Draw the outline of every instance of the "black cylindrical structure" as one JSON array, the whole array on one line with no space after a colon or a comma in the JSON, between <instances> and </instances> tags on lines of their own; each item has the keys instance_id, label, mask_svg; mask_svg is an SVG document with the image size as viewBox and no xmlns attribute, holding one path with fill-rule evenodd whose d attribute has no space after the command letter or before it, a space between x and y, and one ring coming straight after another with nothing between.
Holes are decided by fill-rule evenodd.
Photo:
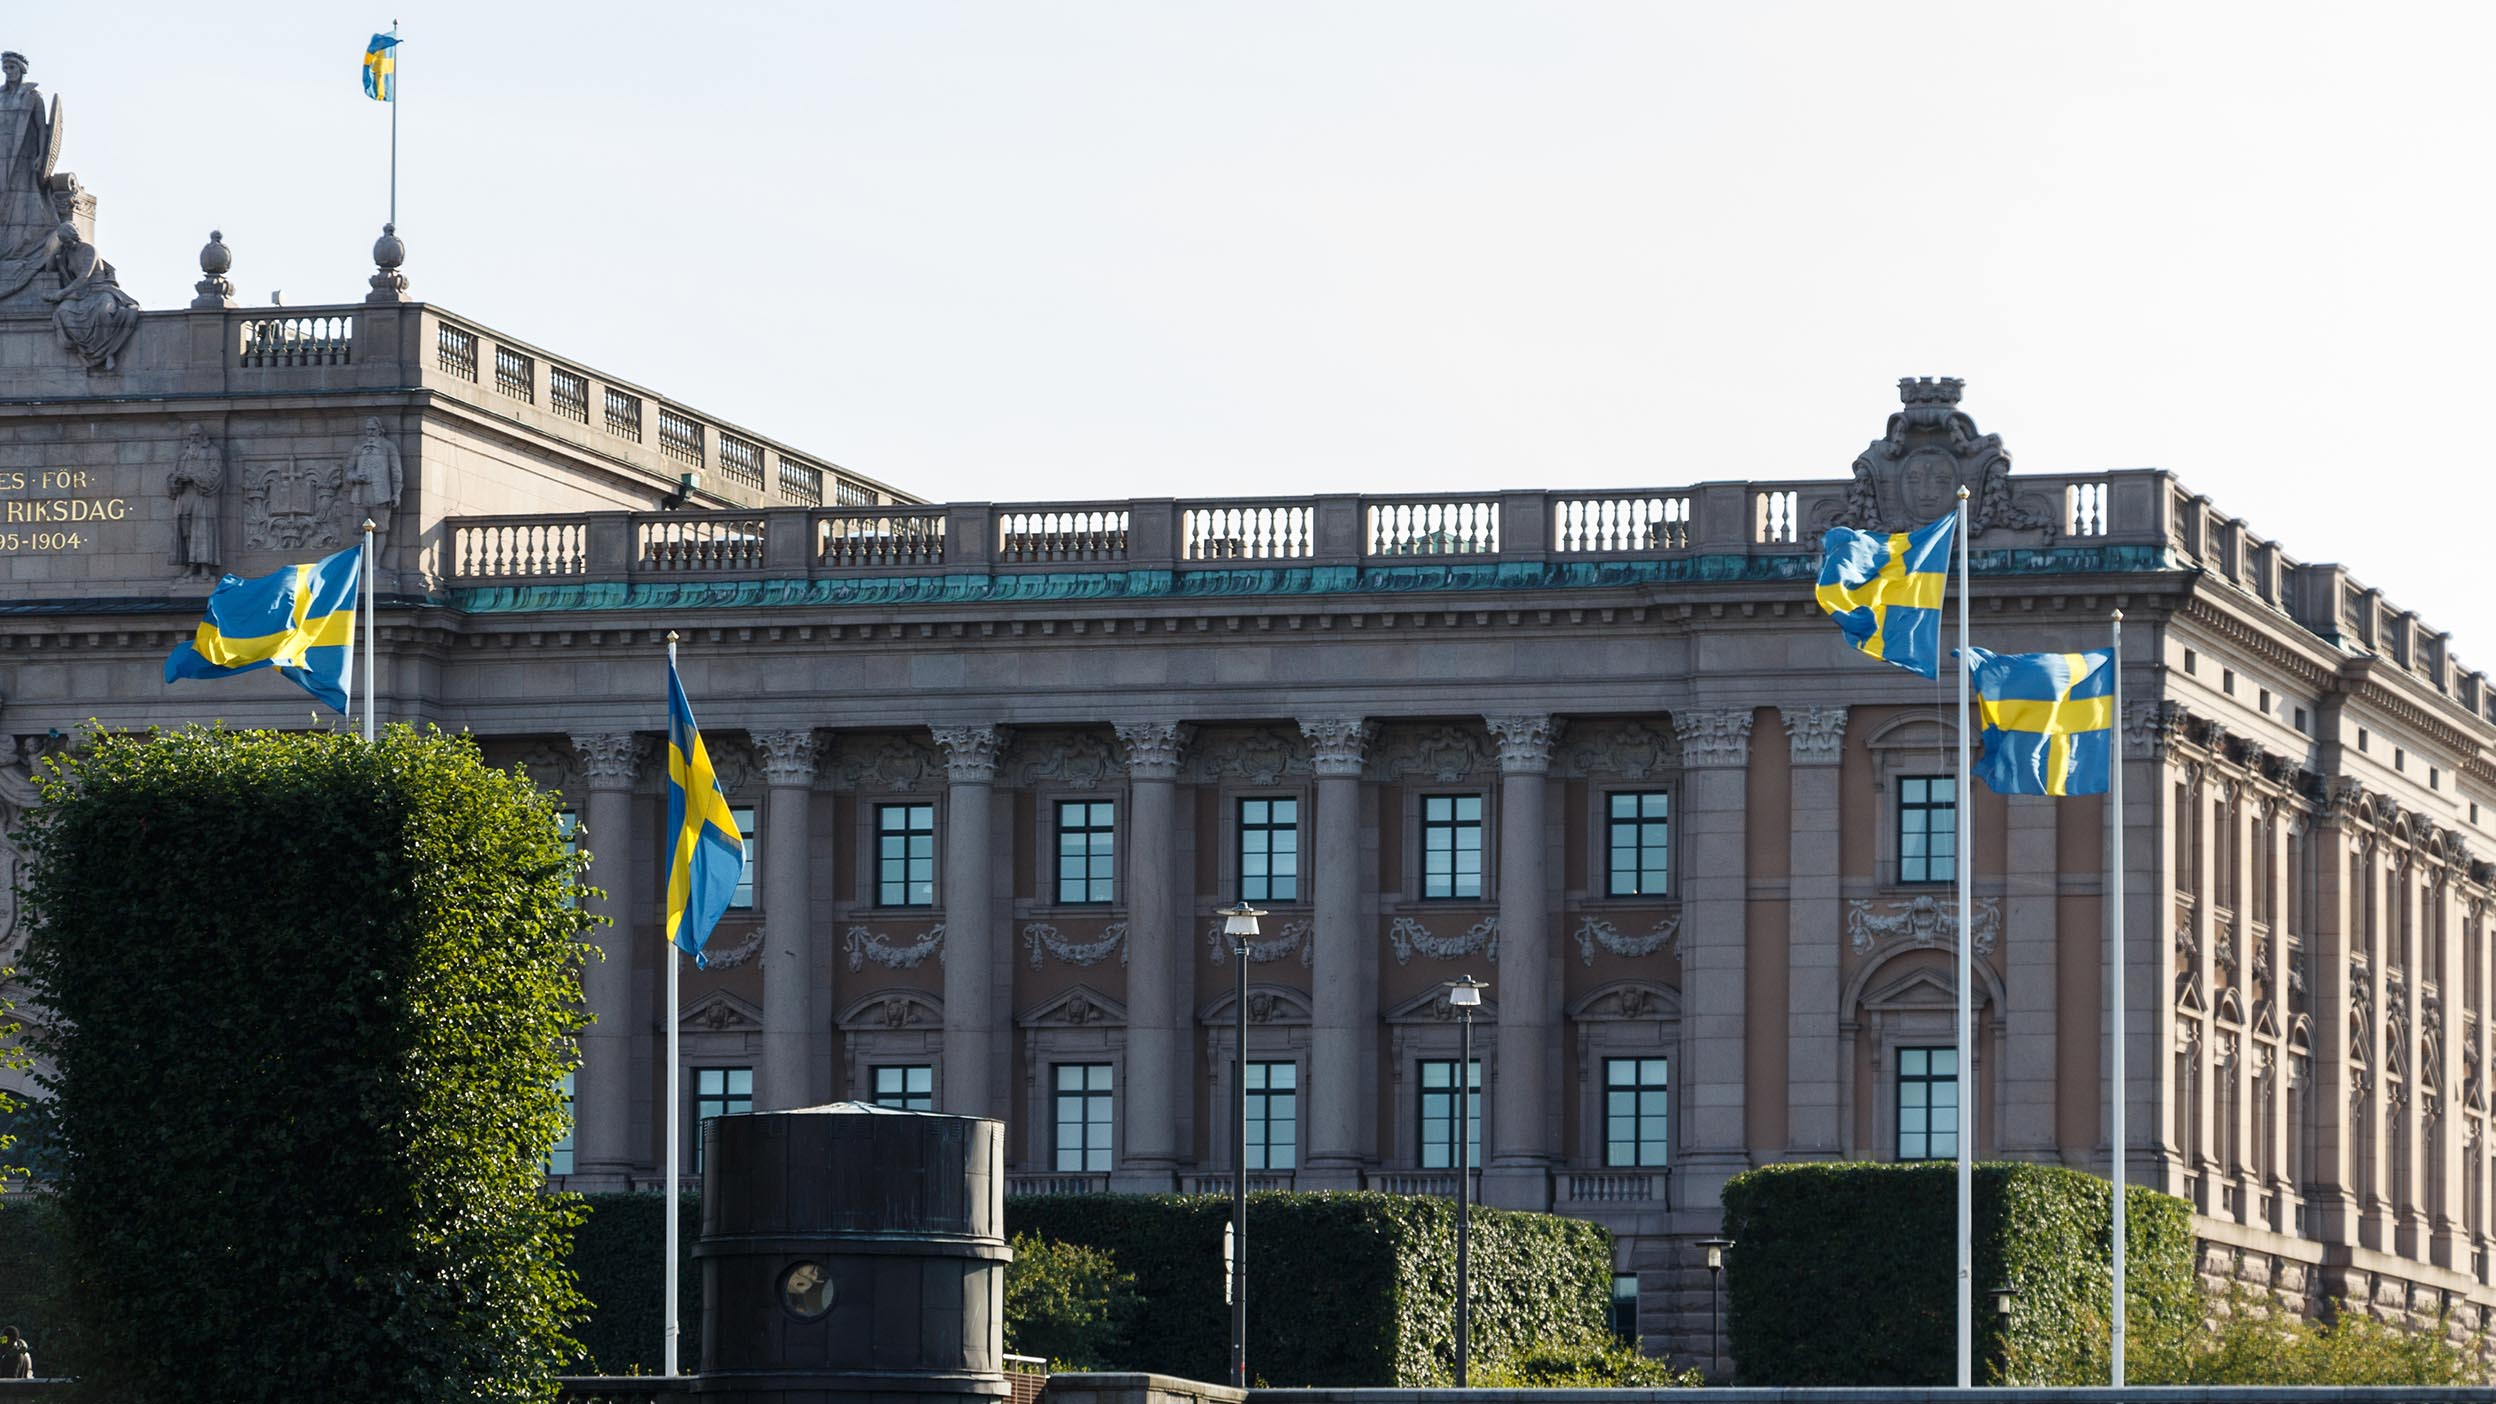
<instances>
[{"instance_id":1,"label":"black cylindrical structure","mask_svg":"<svg viewBox=\"0 0 2496 1404\"><path fill-rule=\"evenodd\" d=\"M1003 1236L1003 1131L997 1121L843 1103L791 1111L720 1116L704 1122L702 1229L695 1251L703 1281L700 1394L729 1404L993 1404L1010 1392L1001 1368L1003 1274L1011 1255Z\"/></svg>"}]
</instances>

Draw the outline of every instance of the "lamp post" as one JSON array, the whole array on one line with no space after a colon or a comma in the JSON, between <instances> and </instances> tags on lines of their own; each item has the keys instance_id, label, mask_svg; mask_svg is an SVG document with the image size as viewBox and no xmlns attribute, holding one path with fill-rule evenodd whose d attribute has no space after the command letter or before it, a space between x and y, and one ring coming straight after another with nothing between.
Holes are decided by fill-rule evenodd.
<instances>
[{"instance_id":1,"label":"lamp post","mask_svg":"<svg viewBox=\"0 0 2496 1404\"><path fill-rule=\"evenodd\" d=\"M1721 1282L1725 1252L1734 1245L1733 1240L1717 1237L1701 1240L1700 1245L1705 1251L1706 1266L1711 1276L1711 1346L1709 1368L1711 1372L1719 1370L1721 1362L1720 1344Z\"/></svg>"},{"instance_id":2,"label":"lamp post","mask_svg":"<svg viewBox=\"0 0 2496 1404\"><path fill-rule=\"evenodd\" d=\"M1447 982L1448 998L1460 1021L1460 1056L1455 1076L1458 1119L1456 1134L1459 1210L1457 1229L1457 1289L1455 1384L1459 1389L1469 1386L1469 1262L1471 1101L1473 1094L1471 1022L1474 1010L1480 1007L1486 985L1467 974L1455 981Z\"/></svg>"},{"instance_id":3,"label":"lamp post","mask_svg":"<svg viewBox=\"0 0 2496 1404\"><path fill-rule=\"evenodd\" d=\"M1231 1384L1238 1389L1247 1389L1245 1288L1247 1164L1247 1107L1245 1089L1247 1056L1246 1001L1250 943L1259 933L1258 918L1266 913L1243 902L1220 911L1235 960L1235 1028L1234 1117L1235 1141L1231 1245L1227 1284L1231 1311Z\"/></svg>"}]
</instances>

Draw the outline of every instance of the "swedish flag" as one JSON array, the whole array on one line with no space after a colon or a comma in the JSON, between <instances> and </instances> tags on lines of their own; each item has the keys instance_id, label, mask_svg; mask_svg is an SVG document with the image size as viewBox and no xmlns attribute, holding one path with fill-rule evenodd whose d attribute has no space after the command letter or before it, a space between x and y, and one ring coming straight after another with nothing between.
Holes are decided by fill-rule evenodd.
<instances>
[{"instance_id":1,"label":"swedish flag","mask_svg":"<svg viewBox=\"0 0 2496 1404\"><path fill-rule=\"evenodd\" d=\"M2062 796L2105 793L2113 759L2114 652L2110 649L2076 653L2000 654L1970 647L1971 687L1979 705L1982 751L1973 770L1995 793Z\"/></svg>"},{"instance_id":2,"label":"swedish flag","mask_svg":"<svg viewBox=\"0 0 2496 1404\"><path fill-rule=\"evenodd\" d=\"M193 639L177 646L165 660L164 681L225 677L270 667L343 715L348 709L348 685L355 633L355 610L362 549L361 544L314 563L297 565L252 580L226 574L209 597L204 618Z\"/></svg>"},{"instance_id":3,"label":"swedish flag","mask_svg":"<svg viewBox=\"0 0 2496 1404\"><path fill-rule=\"evenodd\" d=\"M1823 537L1824 559L1815 594L1819 604L1858 650L1928 678L1939 677L1941 615L1957 521L1955 512L1909 532L1880 536L1844 527L1832 527Z\"/></svg>"},{"instance_id":4,"label":"swedish flag","mask_svg":"<svg viewBox=\"0 0 2496 1404\"><path fill-rule=\"evenodd\" d=\"M703 948L732 899L744 864L743 837L718 781L672 660L669 669L668 810L669 857L666 882L665 933L669 940L695 958L697 966L708 968Z\"/></svg>"},{"instance_id":5,"label":"swedish flag","mask_svg":"<svg viewBox=\"0 0 2496 1404\"><path fill-rule=\"evenodd\" d=\"M394 34L373 34L363 58L363 85L365 94L374 100L388 102L395 100L395 57L392 51L399 41Z\"/></svg>"}]
</instances>

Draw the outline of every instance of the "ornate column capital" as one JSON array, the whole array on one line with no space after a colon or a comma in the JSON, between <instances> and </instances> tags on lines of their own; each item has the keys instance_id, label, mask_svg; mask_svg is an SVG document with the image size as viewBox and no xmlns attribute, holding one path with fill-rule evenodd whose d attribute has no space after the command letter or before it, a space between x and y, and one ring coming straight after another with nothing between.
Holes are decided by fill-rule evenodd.
<instances>
[{"instance_id":1,"label":"ornate column capital","mask_svg":"<svg viewBox=\"0 0 2496 1404\"><path fill-rule=\"evenodd\" d=\"M1485 716L1485 725L1497 744L1501 771L1508 775L1545 775L1549 770L1552 748L1565 724L1546 714L1526 714L1509 716Z\"/></svg>"},{"instance_id":2,"label":"ornate column capital","mask_svg":"<svg viewBox=\"0 0 2496 1404\"><path fill-rule=\"evenodd\" d=\"M1124 751L1130 775L1134 779L1175 780L1184 751L1194 728L1187 723L1170 721L1113 722L1113 729Z\"/></svg>"},{"instance_id":3,"label":"ornate column capital","mask_svg":"<svg viewBox=\"0 0 2496 1404\"><path fill-rule=\"evenodd\" d=\"M750 738L761 753L766 783L773 787L810 785L815 777L818 748L816 733L812 729L800 730L749 732Z\"/></svg>"},{"instance_id":4,"label":"ornate column capital","mask_svg":"<svg viewBox=\"0 0 2496 1404\"><path fill-rule=\"evenodd\" d=\"M1675 731L1681 745L1685 769L1747 767L1750 735L1755 718L1752 708L1689 711L1673 715Z\"/></svg>"},{"instance_id":5,"label":"ornate column capital","mask_svg":"<svg viewBox=\"0 0 2496 1404\"><path fill-rule=\"evenodd\" d=\"M574 734L569 738L584 777L593 789L628 788L633 782L638 766L639 748L634 733L610 733Z\"/></svg>"},{"instance_id":6,"label":"ornate column capital","mask_svg":"<svg viewBox=\"0 0 2496 1404\"><path fill-rule=\"evenodd\" d=\"M936 744L945 751L948 781L955 784L990 784L994 782L998 757L1005 738L1004 728L991 724L931 727Z\"/></svg>"},{"instance_id":7,"label":"ornate column capital","mask_svg":"<svg viewBox=\"0 0 2496 1404\"><path fill-rule=\"evenodd\" d=\"M2158 760L2168 754L2182 733L2186 716L2185 710L2176 703L2151 699L2127 701L2124 706L2123 729L2127 756L2132 759Z\"/></svg>"},{"instance_id":8,"label":"ornate column capital","mask_svg":"<svg viewBox=\"0 0 2496 1404\"><path fill-rule=\"evenodd\" d=\"M1321 777L1359 777L1362 773L1365 751L1378 730L1374 722L1358 717L1300 719L1298 725L1311 747L1314 772Z\"/></svg>"},{"instance_id":9,"label":"ornate column capital","mask_svg":"<svg viewBox=\"0 0 2496 1404\"><path fill-rule=\"evenodd\" d=\"M1843 706L1781 707L1781 716L1789 737L1791 760L1795 765L1832 765L1839 762L1843 753L1843 738L1849 711Z\"/></svg>"}]
</instances>

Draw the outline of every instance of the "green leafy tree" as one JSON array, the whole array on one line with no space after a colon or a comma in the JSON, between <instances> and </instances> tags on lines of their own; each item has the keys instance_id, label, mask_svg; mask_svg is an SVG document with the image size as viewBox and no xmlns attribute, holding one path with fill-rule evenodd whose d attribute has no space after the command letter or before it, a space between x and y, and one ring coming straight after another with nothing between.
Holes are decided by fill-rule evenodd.
<instances>
[{"instance_id":1,"label":"green leafy tree","mask_svg":"<svg viewBox=\"0 0 2496 1404\"><path fill-rule=\"evenodd\" d=\"M2286 1312L2247 1289L2230 1289L2215 1320L2195 1321L2181 1329L2163 1322L2127 1341L2127 1380L2136 1384L2286 1386L2459 1386L2487 1384L2483 1333L2457 1343L2445 1317L2420 1326L2380 1320L2345 1302L2337 1303L2329 1321L2311 1321Z\"/></svg>"},{"instance_id":2,"label":"green leafy tree","mask_svg":"<svg viewBox=\"0 0 2496 1404\"><path fill-rule=\"evenodd\" d=\"M22 829L31 988L56 1018L38 1036L49 1062L78 1320L93 1398L230 1404L324 1398L418 1401L548 1399L582 1307L564 1258L576 1205L542 1190L542 1162L565 1127L558 1080L572 1061L588 915L577 903L582 862L559 840L555 804L521 776L489 770L471 742L396 726L370 745L344 735L190 729L147 737L94 732L81 753L54 764Z\"/></svg>"},{"instance_id":3,"label":"green leafy tree","mask_svg":"<svg viewBox=\"0 0 2496 1404\"><path fill-rule=\"evenodd\" d=\"M1139 1301L1131 1273L1120 1272L1110 1251L1076 1244L1063 1244L1030 1235L1018 1235L1009 1242L1015 1256L1007 1268L1004 1289L1004 1334L1009 1351L1038 1356L1066 1369L1108 1369L1119 1359Z\"/></svg>"}]
</instances>

